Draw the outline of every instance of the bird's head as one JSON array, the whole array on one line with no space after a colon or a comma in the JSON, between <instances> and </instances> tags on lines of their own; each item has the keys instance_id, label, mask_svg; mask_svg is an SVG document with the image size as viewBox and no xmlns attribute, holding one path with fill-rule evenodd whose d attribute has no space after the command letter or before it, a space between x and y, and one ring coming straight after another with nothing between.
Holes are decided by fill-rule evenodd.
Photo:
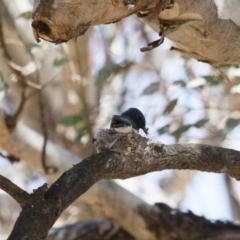
<instances>
[{"instance_id":1,"label":"bird's head","mask_svg":"<svg viewBox=\"0 0 240 240\"><path fill-rule=\"evenodd\" d=\"M132 126L132 128L138 131L140 129L141 129L147 134L148 134L148 130L146 127L146 121L144 116L140 110L136 108L129 108L128 110L124 112L120 115L114 115L112 119L111 126L109 127L113 128L127 126Z\"/></svg>"}]
</instances>

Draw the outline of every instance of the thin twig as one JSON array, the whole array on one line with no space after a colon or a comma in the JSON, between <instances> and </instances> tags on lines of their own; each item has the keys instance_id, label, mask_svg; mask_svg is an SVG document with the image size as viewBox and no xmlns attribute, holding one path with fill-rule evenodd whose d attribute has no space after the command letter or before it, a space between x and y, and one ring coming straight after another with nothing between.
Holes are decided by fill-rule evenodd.
<instances>
[{"instance_id":1,"label":"thin twig","mask_svg":"<svg viewBox=\"0 0 240 240\"><path fill-rule=\"evenodd\" d=\"M26 203L27 202L30 195L25 191L13 183L8 179L1 175L0 176L0 188L10 195L12 197L19 203L21 207L24 207Z\"/></svg>"},{"instance_id":2,"label":"thin twig","mask_svg":"<svg viewBox=\"0 0 240 240\"><path fill-rule=\"evenodd\" d=\"M17 79L17 82L20 84L22 92L21 91L21 96L20 103L16 111L13 115L7 115L5 119L7 127L11 130L15 128L17 122L22 112L26 102L26 90L27 86L23 75L20 71L12 67L11 64L8 64L9 67L15 75ZM3 30L2 19L2 15L0 10L0 43L2 50L3 48L3 53L4 57L8 60L7 63L11 62L11 57L6 47Z\"/></svg>"},{"instance_id":3,"label":"thin twig","mask_svg":"<svg viewBox=\"0 0 240 240\"><path fill-rule=\"evenodd\" d=\"M42 89L42 86L31 81L27 79L26 82L27 85L32 87L33 88L38 89L38 90Z\"/></svg>"},{"instance_id":4,"label":"thin twig","mask_svg":"<svg viewBox=\"0 0 240 240\"><path fill-rule=\"evenodd\" d=\"M162 36L161 38L148 44L147 47L144 47L140 48L140 51L143 52L149 51L155 48L156 48L161 45L164 41L164 37Z\"/></svg>"},{"instance_id":5,"label":"thin twig","mask_svg":"<svg viewBox=\"0 0 240 240\"><path fill-rule=\"evenodd\" d=\"M41 127L44 140L43 143L41 154L41 162L44 170L46 174L55 173L57 170L57 168L50 166L47 165L46 160L46 150L48 138L48 134L47 127L45 119L44 105L43 100L41 88L38 92L38 103L40 115ZM38 68L36 68L36 81L39 86L40 84L40 76ZM36 62L34 56L30 53L32 59L35 64L36 64Z\"/></svg>"},{"instance_id":6,"label":"thin twig","mask_svg":"<svg viewBox=\"0 0 240 240\"><path fill-rule=\"evenodd\" d=\"M52 84L55 79L55 77L54 77L46 83L42 85L38 85L38 84L36 85L41 87L39 88L35 88L36 90L31 92L27 97L28 100L30 98L39 92L39 90L41 90L45 89L48 85Z\"/></svg>"},{"instance_id":7,"label":"thin twig","mask_svg":"<svg viewBox=\"0 0 240 240\"><path fill-rule=\"evenodd\" d=\"M0 43L2 50L3 48L3 53L9 60L10 58L10 56L7 50L6 45L4 39L3 29L2 18L3 20L2 11L0 7Z\"/></svg>"}]
</instances>

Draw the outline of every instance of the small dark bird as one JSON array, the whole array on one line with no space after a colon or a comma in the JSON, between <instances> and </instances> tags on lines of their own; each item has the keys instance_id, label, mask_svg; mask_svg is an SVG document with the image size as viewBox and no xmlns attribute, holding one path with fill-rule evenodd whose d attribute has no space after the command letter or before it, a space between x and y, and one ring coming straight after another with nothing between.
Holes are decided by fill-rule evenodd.
<instances>
[{"instance_id":1,"label":"small dark bird","mask_svg":"<svg viewBox=\"0 0 240 240\"><path fill-rule=\"evenodd\" d=\"M124 112L120 115L113 115L112 120L110 126L110 128L114 128L116 131L123 132L129 132L132 128L136 130L137 131L139 131L140 127L145 133L146 134L148 134L148 130L145 125L146 125L146 121L144 116L141 111L136 108L129 108L128 110Z\"/></svg>"}]
</instances>

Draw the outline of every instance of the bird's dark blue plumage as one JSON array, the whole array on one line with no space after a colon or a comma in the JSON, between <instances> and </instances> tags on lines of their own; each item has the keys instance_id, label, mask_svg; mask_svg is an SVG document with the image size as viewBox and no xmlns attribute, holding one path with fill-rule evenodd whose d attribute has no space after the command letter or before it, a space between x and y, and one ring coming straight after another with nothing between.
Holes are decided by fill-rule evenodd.
<instances>
[{"instance_id":1,"label":"bird's dark blue plumage","mask_svg":"<svg viewBox=\"0 0 240 240\"><path fill-rule=\"evenodd\" d=\"M148 130L145 125L146 125L146 121L144 116L140 110L136 108L129 108L128 110L124 112L120 115L113 115L112 120L110 126L112 128L119 128L130 127L130 126L134 129L138 131L140 129L141 129L147 134L148 134Z\"/></svg>"}]
</instances>

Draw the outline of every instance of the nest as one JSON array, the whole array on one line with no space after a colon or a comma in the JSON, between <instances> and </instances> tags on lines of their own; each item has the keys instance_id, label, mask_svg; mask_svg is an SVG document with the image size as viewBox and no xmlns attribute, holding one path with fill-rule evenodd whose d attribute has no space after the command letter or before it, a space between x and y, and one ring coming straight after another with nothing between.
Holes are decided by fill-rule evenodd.
<instances>
[{"instance_id":1,"label":"nest","mask_svg":"<svg viewBox=\"0 0 240 240\"><path fill-rule=\"evenodd\" d=\"M149 139L142 136L136 132L137 131L132 130L126 133L118 132L116 130L112 129L100 129L96 134L93 140L93 142L97 148L98 152L108 151L112 151L116 153L121 154L121 157L130 159L134 161L142 161L145 155L150 143Z\"/></svg>"}]
</instances>

